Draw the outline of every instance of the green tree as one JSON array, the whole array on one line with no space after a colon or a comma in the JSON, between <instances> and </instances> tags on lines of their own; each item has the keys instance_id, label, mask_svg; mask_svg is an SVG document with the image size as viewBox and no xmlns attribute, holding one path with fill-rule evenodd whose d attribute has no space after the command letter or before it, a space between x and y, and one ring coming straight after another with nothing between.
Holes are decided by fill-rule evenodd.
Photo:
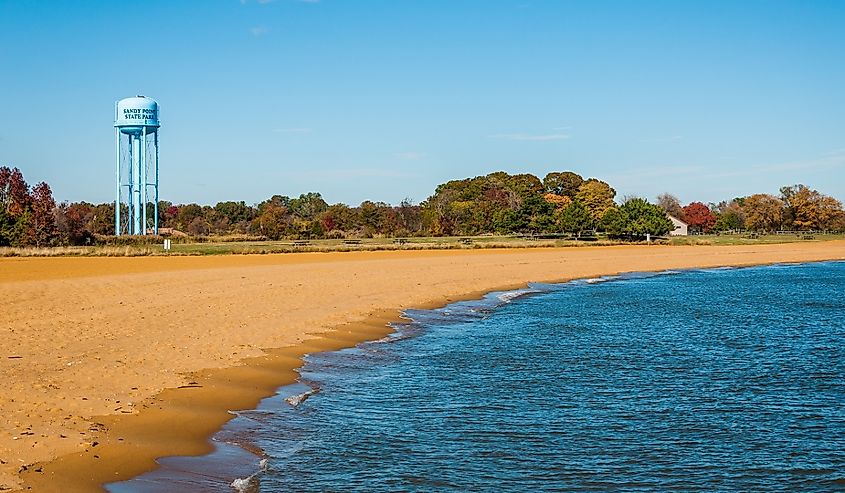
<instances>
[{"instance_id":1,"label":"green tree","mask_svg":"<svg viewBox=\"0 0 845 493\"><path fill-rule=\"evenodd\" d=\"M327 209L328 205L322 197L320 193L316 192L309 192L305 194L301 194L298 198L290 200L289 209L293 214L299 218L307 220L312 220L316 219L318 215Z\"/></svg>"},{"instance_id":2,"label":"green tree","mask_svg":"<svg viewBox=\"0 0 845 493\"><path fill-rule=\"evenodd\" d=\"M602 224L609 235L621 237L638 238L644 237L648 234L657 236L666 234L673 229L673 225L666 215L665 211L658 206L651 204L642 198L634 198L625 202L622 206L608 210L602 220Z\"/></svg>"},{"instance_id":3,"label":"green tree","mask_svg":"<svg viewBox=\"0 0 845 493\"><path fill-rule=\"evenodd\" d=\"M581 176L576 173L569 171L563 172L552 172L547 174L543 180L543 184L546 192L559 196L569 197L571 200L575 197L584 180Z\"/></svg>"},{"instance_id":4,"label":"green tree","mask_svg":"<svg viewBox=\"0 0 845 493\"><path fill-rule=\"evenodd\" d=\"M745 228L745 216L741 205L736 199L729 201L723 201L715 206L716 222L713 229L717 231L723 231L740 230Z\"/></svg>"},{"instance_id":5,"label":"green tree","mask_svg":"<svg viewBox=\"0 0 845 493\"><path fill-rule=\"evenodd\" d=\"M587 210L580 201L576 200L571 202L568 206L562 209L558 213L558 224L561 231L568 233L576 233L580 236L583 231L591 229L592 219Z\"/></svg>"},{"instance_id":6,"label":"green tree","mask_svg":"<svg viewBox=\"0 0 845 493\"><path fill-rule=\"evenodd\" d=\"M114 218L115 216L113 203L105 203L94 206L90 218L86 223L86 229L94 234L107 235L114 234Z\"/></svg>"},{"instance_id":7,"label":"green tree","mask_svg":"<svg viewBox=\"0 0 845 493\"><path fill-rule=\"evenodd\" d=\"M235 224L253 220L255 210L243 201L227 201L225 202L219 202L215 205L214 210L219 217L228 219L231 224Z\"/></svg>"},{"instance_id":8,"label":"green tree","mask_svg":"<svg viewBox=\"0 0 845 493\"><path fill-rule=\"evenodd\" d=\"M272 206L279 207L283 207L289 211L291 199L287 196L279 195L273 195L272 197L262 202L257 205L257 215L263 213L265 207Z\"/></svg>"},{"instance_id":9,"label":"green tree","mask_svg":"<svg viewBox=\"0 0 845 493\"><path fill-rule=\"evenodd\" d=\"M554 213L555 211L554 205L545 200L539 192L531 195L527 196L518 210L517 213L521 227L518 231L528 231L534 233L544 233L549 232L554 229L555 223Z\"/></svg>"},{"instance_id":10,"label":"green tree","mask_svg":"<svg viewBox=\"0 0 845 493\"><path fill-rule=\"evenodd\" d=\"M13 233L15 222L13 218L7 213L6 208L0 207L0 246L10 246L14 240Z\"/></svg>"}]
</instances>

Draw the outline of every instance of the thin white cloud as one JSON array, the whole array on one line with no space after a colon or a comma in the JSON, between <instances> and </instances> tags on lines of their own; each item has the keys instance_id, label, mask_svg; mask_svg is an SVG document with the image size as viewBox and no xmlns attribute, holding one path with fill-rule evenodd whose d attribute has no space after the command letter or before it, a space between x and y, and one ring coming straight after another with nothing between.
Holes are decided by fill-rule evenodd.
<instances>
[{"instance_id":1,"label":"thin white cloud","mask_svg":"<svg viewBox=\"0 0 845 493\"><path fill-rule=\"evenodd\" d=\"M402 152L395 154L395 158L396 157L403 160L418 160L423 158L427 155L425 153L417 152Z\"/></svg>"},{"instance_id":2,"label":"thin white cloud","mask_svg":"<svg viewBox=\"0 0 845 493\"><path fill-rule=\"evenodd\" d=\"M262 26L256 26L249 29L252 35L256 37L260 37L263 36L269 32L269 31L266 27Z\"/></svg>"},{"instance_id":3,"label":"thin white cloud","mask_svg":"<svg viewBox=\"0 0 845 493\"><path fill-rule=\"evenodd\" d=\"M562 133L542 134L513 133L511 134L496 134L488 136L491 138L506 140L521 141L556 141L569 139L570 135Z\"/></svg>"},{"instance_id":4,"label":"thin white cloud","mask_svg":"<svg viewBox=\"0 0 845 493\"><path fill-rule=\"evenodd\" d=\"M301 134L306 133L312 133L312 128L298 127L300 128L277 128L273 129L273 133L297 133Z\"/></svg>"}]
</instances>

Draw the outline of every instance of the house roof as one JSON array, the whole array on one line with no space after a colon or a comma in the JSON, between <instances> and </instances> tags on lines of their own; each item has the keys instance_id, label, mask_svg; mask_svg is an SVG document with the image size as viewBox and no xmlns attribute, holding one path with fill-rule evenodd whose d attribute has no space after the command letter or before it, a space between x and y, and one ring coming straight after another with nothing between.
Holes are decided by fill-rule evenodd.
<instances>
[{"instance_id":1,"label":"house roof","mask_svg":"<svg viewBox=\"0 0 845 493\"><path fill-rule=\"evenodd\" d=\"M688 226L688 223L670 214L667 214L667 215L670 219L680 223Z\"/></svg>"}]
</instances>

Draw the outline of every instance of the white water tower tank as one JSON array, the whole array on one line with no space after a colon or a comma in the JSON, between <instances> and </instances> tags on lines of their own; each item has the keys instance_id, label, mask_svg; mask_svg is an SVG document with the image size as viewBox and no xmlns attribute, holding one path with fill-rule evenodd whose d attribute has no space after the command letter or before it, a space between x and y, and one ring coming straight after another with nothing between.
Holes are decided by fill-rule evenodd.
<instances>
[{"instance_id":1,"label":"white water tower tank","mask_svg":"<svg viewBox=\"0 0 845 493\"><path fill-rule=\"evenodd\" d=\"M138 135L142 132L142 127L147 127L147 134L154 133L159 126L159 110L157 102L154 100L140 95L135 97L127 98L118 101L117 106L115 122L115 127L118 127L122 133L129 134Z\"/></svg>"}]
</instances>

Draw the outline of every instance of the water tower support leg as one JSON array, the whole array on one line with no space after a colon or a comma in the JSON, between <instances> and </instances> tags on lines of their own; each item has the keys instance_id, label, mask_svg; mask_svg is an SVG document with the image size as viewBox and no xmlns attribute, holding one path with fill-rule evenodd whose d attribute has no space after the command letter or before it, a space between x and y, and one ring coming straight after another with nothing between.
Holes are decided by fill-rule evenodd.
<instances>
[{"instance_id":1,"label":"water tower support leg","mask_svg":"<svg viewBox=\"0 0 845 493\"><path fill-rule=\"evenodd\" d=\"M134 227L135 193L135 168L134 161L135 157L134 148L134 136L128 133L128 169L127 192L127 234L130 235L134 234Z\"/></svg>"},{"instance_id":2,"label":"water tower support leg","mask_svg":"<svg viewBox=\"0 0 845 493\"><path fill-rule=\"evenodd\" d=\"M115 201L114 205L115 207L115 236L120 236L120 192L121 188L120 169L120 134L119 129L115 128L116 154L116 178Z\"/></svg>"},{"instance_id":3,"label":"water tower support leg","mask_svg":"<svg viewBox=\"0 0 845 493\"><path fill-rule=\"evenodd\" d=\"M140 159L141 179L142 186L141 189L141 222L142 226L140 234L146 235L148 223L147 218L147 168L146 164L147 145L147 127L145 126L142 131Z\"/></svg>"},{"instance_id":4,"label":"water tower support leg","mask_svg":"<svg viewBox=\"0 0 845 493\"><path fill-rule=\"evenodd\" d=\"M154 194L155 198L154 209L154 233L158 236L158 229L159 213L158 209L159 205L159 181L158 144L158 130L154 136L155 158L154 156L155 175Z\"/></svg>"},{"instance_id":5,"label":"water tower support leg","mask_svg":"<svg viewBox=\"0 0 845 493\"><path fill-rule=\"evenodd\" d=\"M141 231L141 170L140 166L141 162L141 156L140 141L137 136L133 138L134 161L133 163L135 171L134 176L135 187L133 200L135 203L133 208L134 230L133 234L137 235L142 234Z\"/></svg>"}]
</instances>

